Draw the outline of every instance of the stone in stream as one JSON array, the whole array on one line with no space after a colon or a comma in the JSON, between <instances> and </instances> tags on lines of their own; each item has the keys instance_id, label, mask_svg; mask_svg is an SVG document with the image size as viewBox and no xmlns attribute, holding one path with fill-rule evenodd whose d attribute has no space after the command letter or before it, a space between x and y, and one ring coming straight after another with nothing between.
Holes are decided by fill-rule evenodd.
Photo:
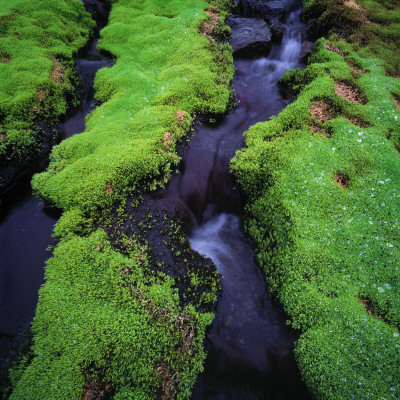
<instances>
[{"instance_id":1,"label":"stone in stream","mask_svg":"<svg viewBox=\"0 0 400 400\"><path fill-rule=\"evenodd\" d=\"M276 20L272 20L268 21L269 23L270 28L272 36L272 40L277 42L281 41L284 35L285 30L284 26L280 21L275 19Z\"/></svg>"},{"instance_id":2,"label":"stone in stream","mask_svg":"<svg viewBox=\"0 0 400 400\"><path fill-rule=\"evenodd\" d=\"M306 61L311 54L314 46L314 43L309 41L306 41L302 43L302 46L299 58L302 62L306 62Z\"/></svg>"},{"instance_id":3,"label":"stone in stream","mask_svg":"<svg viewBox=\"0 0 400 400\"><path fill-rule=\"evenodd\" d=\"M234 0L237 5L236 13L244 17L255 17L262 18L268 21L282 20L284 16L285 10L284 4L283 0Z\"/></svg>"},{"instance_id":4,"label":"stone in stream","mask_svg":"<svg viewBox=\"0 0 400 400\"><path fill-rule=\"evenodd\" d=\"M234 54L240 56L250 56L255 54L266 53L268 52L271 46L271 33L267 23L264 20L256 18L250 18L230 17L229 24L232 30L230 42Z\"/></svg>"}]
</instances>

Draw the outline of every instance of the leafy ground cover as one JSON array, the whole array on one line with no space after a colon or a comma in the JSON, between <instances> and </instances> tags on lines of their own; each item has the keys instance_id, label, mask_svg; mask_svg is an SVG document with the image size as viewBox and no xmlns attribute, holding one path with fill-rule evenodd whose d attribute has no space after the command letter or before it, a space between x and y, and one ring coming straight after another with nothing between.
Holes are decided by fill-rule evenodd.
<instances>
[{"instance_id":1,"label":"leafy ground cover","mask_svg":"<svg viewBox=\"0 0 400 400\"><path fill-rule=\"evenodd\" d=\"M289 323L301 332L295 352L302 375L315 399L398 399L400 395L400 253L400 222L399 218L400 182L400 118L399 109L400 81L398 77L400 54L398 41L400 26L400 3L368 0L346 1L312 0L304 2L306 17L313 19L312 26L316 34L324 34L330 39L318 39L306 69L289 71L282 80L298 93L297 100L270 121L252 126L246 134L246 148L238 152L231 166L241 187L247 196L246 215L246 229L256 242L258 259L265 271L269 286L284 306L289 316Z\"/></svg>"},{"instance_id":2,"label":"leafy ground cover","mask_svg":"<svg viewBox=\"0 0 400 400\"><path fill-rule=\"evenodd\" d=\"M52 128L59 118L65 114L69 105L76 105L77 101L75 90L78 82L74 70L73 56L84 46L93 27L94 23L79 0L67 1L39 1L8 0L2 2L0 9L0 90L1 94L0 105L0 192L14 179L14 174L36 160L43 147L44 136L53 135Z\"/></svg>"},{"instance_id":3,"label":"leafy ground cover","mask_svg":"<svg viewBox=\"0 0 400 400\"><path fill-rule=\"evenodd\" d=\"M201 370L205 355L203 345L205 330L212 320L211 308L216 300L220 280L215 266L192 252L182 230L182 224L164 212L165 207L149 206L149 201L140 194L165 184L179 160L175 145L189 133L192 120L196 113L212 114L225 112L231 96L229 86L233 73L230 48L214 39L224 33L223 23L228 2L208 3L198 0L176 0L168 2L157 0L115 0L112 5L108 26L102 30L99 46L116 57L114 67L100 70L95 79L96 97L101 105L87 117L87 130L64 141L53 150L49 170L34 177L33 186L40 196L64 209L64 213L55 228L55 235L60 241L46 267L46 282L40 291L39 302L33 325L34 341L31 351L10 370L12 399L35 399L39 398L72 399L84 398L147 399L189 398L197 375Z\"/></svg>"}]
</instances>

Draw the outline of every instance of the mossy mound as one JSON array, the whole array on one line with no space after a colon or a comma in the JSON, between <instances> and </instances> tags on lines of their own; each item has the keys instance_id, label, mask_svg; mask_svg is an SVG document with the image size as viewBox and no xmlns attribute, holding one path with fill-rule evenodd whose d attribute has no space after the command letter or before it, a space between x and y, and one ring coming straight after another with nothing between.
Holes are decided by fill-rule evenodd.
<instances>
[{"instance_id":1,"label":"mossy mound","mask_svg":"<svg viewBox=\"0 0 400 400\"><path fill-rule=\"evenodd\" d=\"M48 135L48 131L66 112L70 105L76 105L78 101L75 94L75 89L78 83L76 78L73 57L87 41L94 24L90 17L79 0L68 1L10 0L3 3L0 7L0 161L2 172L0 176L0 191L10 184L15 171L23 169L38 158L43 146L43 136Z\"/></svg>"},{"instance_id":2,"label":"mossy mound","mask_svg":"<svg viewBox=\"0 0 400 400\"><path fill-rule=\"evenodd\" d=\"M187 132L192 117L197 113L221 113L225 111L230 97L229 83L233 74L230 46L211 42L206 34L199 35L205 21L211 18L204 10L209 5L199 0L177 1L172 2L148 1L140 4L135 1L123 1L113 2L109 25L102 30L99 47L118 57L113 68L103 68L96 76L95 85L97 101L104 103L89 115L85 132L64 141L52 151L50 166L47 171L34 177L32 185L39 195L65 209L76 207L83 209L109 206L124 187L138 187L144 184L153 189L167 181L174 166L178 160L174 152L175 143Z\"/></svg>"},{"instance_id":3,"label":"mossy mound","mask_svg":"<svg viewBox=\"0 0 400 400\"><path fill-rule=\"evenodd\" d=\"M35 399L42 398L73 399L82 398L88 390L93 390L93 382L97 388L107 389L115 399L137 399L172 398L177 392L181 398L188 398L195 379L204 359L203 340L206 327L212 320L214 314L206 313L198 314L192 306L180 307L178 295L172 286L174 281L166 276L157 278L146 272L147 255L138 248L128 258L113 250L105 233L99 230L87 237L76 237L62 241L49 261L46 270L46 283L40 291L40 298L33 326L34 340L34 359L26 366L21 364L12 371L11 377L15 387L10 399Z\"/></svg>"},{"instance_id":4,"label":"mossy mound","mask_svg":"<svg viewBox=\"0 0 400 400\"><path fill-rule=\"evenodd\" d=\"M256 242L258 259L265 271L270 288L282 303L289 316L291 325L302 332L296 347L296 356L302 375L315 398L325 399L399 398L400 386L400 283L399 279L400 267L399 171L400 119L398 104L400 79L390 76L386 71L395 66L385 55L386 46L394 46L398 55L397 35L392 33L381 47L363 46L356 42L358 27L347 40L339 36L342 19L338 19L335 35L318 41L306 69L289 71L282 79L298 92L297 100L268 122L255 125L246 133L247 148L239 151L232 164L232 169L248 199L246 209L246 228ZM312 8L327 7L317 23L323 23L324 15L346 5L341 3L314 0ZM372 21L372 16L366 10L385 7L383 2L359 2L360 8L353 9ZM381 35L387 26L373 26ZM398 15L397 7L386 15ZM306 2L306 12L310 10L310 2Z\"/></svg>"}]
</instances>

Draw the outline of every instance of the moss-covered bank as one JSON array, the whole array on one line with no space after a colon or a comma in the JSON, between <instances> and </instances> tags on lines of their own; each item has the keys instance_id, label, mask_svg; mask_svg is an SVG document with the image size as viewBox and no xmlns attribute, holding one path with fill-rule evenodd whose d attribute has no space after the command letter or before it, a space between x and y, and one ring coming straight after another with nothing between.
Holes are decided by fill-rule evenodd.
<instances>
[{"instance_id":1,"label":"moss-covered bank","mask_svg":"<svg viewBox=\"0 0 400 400\"><path fill-rule=\"evenodd\" d=\"M33 325L34 341L31 353L11 369L12 399L75 399L84 398L149 399L188 398L205 356L203 342L206 328L214 318L211 309L216 299L219 281L215 266L192 252L182 230L181 221L156 201L151 203L145 192L165 184L179 160L175 147L189 132L195 113L221 113L226 110L231 95L229 86L233 73L230 46L218 43L213 37L224 34L223 22L228 1L207 3L200 0L177 0L166 2L162 0L114 0L108 25L101 33L100 47L116 57L114 67L101 69L95 79L96 98L101 104L87 119L87 131L67 139L53 150L49 170L34 177L33 186L39 196L65 210L55 229L55 235L60 241L46 267L46 282L40 291L39 302Z\"/></svg>"},{"instance_id":2,"label":"moss-covered bank","mask_svg":"<svg viewBox=\"0 0 400 400\"><path fill-rule=\"evenodd\" d=\"M259 262L265 270L269 287L285 307L291 324L301 332L296 348L296 356L302 374L314 397L321 399L398 399L400 395L400 223L399 216L400 194L400 101L399 59L400 7L399 2L309 0L304 2L306 16L312 20L313 33L329 37L318 39L306 69L287 72L283 80L298 92L297 100L268 122L255 125L246 134L247 148L239 151L232 164L232 169L248 199L246 207L246 227L256 243Z\"/></svg>"},{"instance_id":3,"label":"moss-covered bank","mask_svg":"<svg viewBox=\"0 0 400 400\"><path fill-rule=\"evenodd\" d=\"M22 0L6 0L0 6L0 163L0 193L12 183L17 174L31 167L54 140L56 131L55 126L70 106L76 105L78 101L75 92L78 82L75 73L73 58L80 48L84 46L95 24L85 10L80 0L45 1L41 0L26 1Z\"/></svg>"}]
</instances>

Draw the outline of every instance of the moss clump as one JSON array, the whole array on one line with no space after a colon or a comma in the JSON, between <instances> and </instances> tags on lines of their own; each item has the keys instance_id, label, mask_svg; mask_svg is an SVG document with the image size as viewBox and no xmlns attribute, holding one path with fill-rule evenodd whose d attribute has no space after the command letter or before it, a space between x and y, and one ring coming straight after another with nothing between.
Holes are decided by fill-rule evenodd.
<instances>
[{"instance_id":1,"label":"moss clump","mask_svg":"<svg viewBox=\"0 0 400 400\"><path fill-rule=\"evenodd\" d=\"M137 187L144 184L151 188L161 185L168 180L172 169L178 160L174 151L175 144L186 132L195 113L221 113L225 111L230 97L229 83L233 74L230 46L213 42L200 33L204 20L211 18L204 10L209 5L199 0L167 2L149 1L139 6L136 1L113 2L108 26L102 30L99 47L116 56L117 60L113 68L104 68L98 72L95 82L96 99L103 104L88 116L86 132L64 141L52 151L50 166L47 171L34 177L32 185L39 195L65 209L76 207L85 209L108 206L126 186ZM169 145L165 146L165 136L168 131Z\"/></svg>"},{"instance_id":2,"label":"moss clump","mask_svg":"<svg viewBox=\"0 0 400 400\"><path fill-rule=\"evenodd\" d=\"M64 115L70 104L76 105L77 101L75 94L76 80L73 57L80 48L84 46L93 27L94 23L79 0L67 1L34 1L10 0L3 3L0 8L0 165L2 172L0 179L0 192L11 180L14 174L7 169L13 163L13 170L26 167L37 158L42 149L43 136L49 135L48 128L44 127L43 123L50 127L56 123L60 116Z\"/></svg>"},{"instance_id":3,"label":"moss clump","mask_svg":"<svg viewBox=\"0 0 400 400\"><path fill-rule=\"evenodd\" d=\"M270 121L252 126L246 134L247 148L239 151L232 164L232 169L248 199L246 207L246 228L256 242L258 259L265 271L270 288L282 303L289 316L291 325L302 332L296 347L296 356L302 375L315 398L326 399L371 398L397 398L400 390L400 312L399 289L400 233L399 206L400 186L398 176L399 169L400 117L397 100L400 87L400 80L386 74L391 63L385 52L386 46L394 46L399 51L394 32L380 48L356 42L357 35L365 29L380 29L364 21L347 40L340 38L338 30L329 40L319 39L306 69L289 71L283 79L298 92L297 100ZM321 12L333 12L341 3L314 0L305 4L308 11L313 7ZM367 11L372 3L379 9L385 4L373 2L360 2L364 8L355 10L364 18L373 19ZM397 6L387 16L398 13Z\"/></svg>"},{"instance_id":4,"label":"moss clump","mask_svg":"<svg viewBox=\"0 0 400 400\"><path fill-rule=\"evenodd\" d=\"M40 298L32 329L34 334L33 359L23 371L16 370L18 380L10 399L34 399L43 398L43 393L48 393L48 398L71 399L82 398L92 383L109 388L116 399L136 398L141 399L171 398L179 393L180 398L187 398L204 359L203 340L206 327L212 320L213 314L196 312L192 306L180 307L178 295L172 286L174 281L166 276L157 277L146 272L146 255L138 251L127 257L113 250L104 232L99 230L88 236L63 240L48 263L46 270L46 283L40 291Z\"/></svg>"}]
</instances>

